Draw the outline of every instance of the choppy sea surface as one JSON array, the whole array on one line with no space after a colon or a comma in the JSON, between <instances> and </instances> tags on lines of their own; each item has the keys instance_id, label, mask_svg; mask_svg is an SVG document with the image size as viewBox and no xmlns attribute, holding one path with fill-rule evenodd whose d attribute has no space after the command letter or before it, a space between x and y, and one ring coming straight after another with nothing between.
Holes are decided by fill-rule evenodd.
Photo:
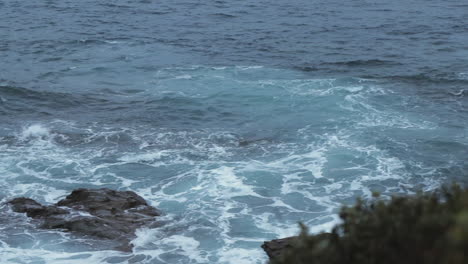
<instances>
[{"instance_id":1,"label":"choppy sea surface","mask_svg":"<svg viewBox=\"0 0 468 264\"><path fill-rule=\"evenodd\" d=\"M107 242L64 232L37 229L34 222L2 205L0 209L0 263L68 264L79 263L211 263L262 264L268 260L260 248L262 241L298 234L297 222L302 221L314 232L327 230L338 221L336 213L343 204L352 204L356 197L370 197L374 190L386 196L426 191L453 181L468 183L468 3L461 0L370 1L304 0L274 1L74 0L1 0L0 6L0 202L19 196L29 197L44 203L54 203L77 187L133 190L165 213L160 228L138 230L133 254L109 250Z\"/></svg>"}]
</instances>

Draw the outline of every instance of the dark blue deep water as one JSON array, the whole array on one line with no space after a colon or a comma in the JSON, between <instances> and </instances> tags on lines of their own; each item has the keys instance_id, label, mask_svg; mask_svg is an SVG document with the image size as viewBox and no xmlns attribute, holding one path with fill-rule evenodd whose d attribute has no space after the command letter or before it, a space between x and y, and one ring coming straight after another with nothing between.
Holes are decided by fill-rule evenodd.
<instances>
[{"instance_id":1,"label":"dark blue deep water","mask_svg":"<svg viewBox=\"0 0 468 264\"><path fill-rule=\"evenodd\" d=\"M110 242L57 231L41 230L23 215L14 213L4 205L0 207L0 263L68 264L79 263L202 263L263 264L267 258L259 247L264 240L294 235L298 232L297 221L303 221L314 232L327 230L338 221L336 213L342 204L352 204L357 196L369 197L374 190L386 195L427 191L453 181L468 183L468 5L465 0L370 1L304 0L275 1L117 0L0 0L0 200L4 202L14 197L25 196L47 203L56 202L73 189L80 187L97 188L104 187L135 191L165 213L160 228L138 230L133 254L108 250Z\"/></svg>"}]
</instances>

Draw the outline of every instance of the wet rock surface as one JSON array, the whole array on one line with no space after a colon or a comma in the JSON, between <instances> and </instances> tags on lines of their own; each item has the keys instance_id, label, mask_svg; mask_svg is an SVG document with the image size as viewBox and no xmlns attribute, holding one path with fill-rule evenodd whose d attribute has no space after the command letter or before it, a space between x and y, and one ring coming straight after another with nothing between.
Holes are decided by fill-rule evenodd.
<instances>
[{"instance_id":1,"label":"wet rock surface","mask_svg":"<svg viewBox=\"0 0 468 264\"><path fill-rule=\"evenodd\" d=\"M288 238L277 239L269 241L265 241L261 246L271 260L272 259L279 257L282 253L290 247L291 249L293 241L298 237L286 237Z\"/></svg>"},{"instance_id":2,"label":"wet rock surface","mask_svg":"<svg viewBox=\"0 0 468 264\"><path fill-rule=\"evenodd\" d=\"M275 259L279 257L283 254L289 249L293 247L296 242L297 244L298 237L296 236L292 236L294 237L290 237L279 239L277 239L269 241L265 241L261 246L270 259L270 260ZM324 241L329 241L334 236L330 233L320 233L313 236L319 241L321 242Z\"/></svg>"},{"instance_id":3,"label":"wet rock surface","mask_svg":"<svg viewBox=\"0 0 468 264\"><path fill-rule=\"evenodd\" d=\"M116 249L124 251L129 251L133 248L130 242L135 236L136 229L154 222L155 218L161 214L159 210L147 204L146 201L135 193L130 191L118 191L104 188L102 189L79 189L75 190L69 195L54 205L45 206L31 199L22 197L14 199L8 202L15 212L26 213L28 217L40 220L40 228L60 229L98 238L115 240L121 245Z\"/></svg>"}]
</instances>

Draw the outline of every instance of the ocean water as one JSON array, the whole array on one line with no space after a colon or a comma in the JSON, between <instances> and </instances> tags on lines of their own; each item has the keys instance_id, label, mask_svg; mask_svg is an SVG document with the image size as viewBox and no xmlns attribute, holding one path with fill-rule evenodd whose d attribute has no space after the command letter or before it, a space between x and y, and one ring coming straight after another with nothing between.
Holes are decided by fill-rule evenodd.
<instances>
[{"instance_id":1,"label":"ocean water","mask_svg":"<svg viewBox=\"0 0 468 264\"><path fill-rule=\"evenodd\" d=\"M78 1L32 0L28 1L0 0L0 190L0 263L156 263L212 263L263 264L268 259L259 246L263 241L297 234L299 220L309 226L312 232L326 231L339 221L336 214L342 205L353 203L357 197L370 197L374 190L386 196L430 190L453 181L468 184L468 4L462 0L370 1L307 1L303 0L275 1L116 0ZM133 190L165 213L158 228L138 230L133 253L108 250L110 242L58 231L37 229L34 221L12 211L2 203L14 197L26 196L44 203L54 203L78 187Z\"/></svg>"}]
</instances>

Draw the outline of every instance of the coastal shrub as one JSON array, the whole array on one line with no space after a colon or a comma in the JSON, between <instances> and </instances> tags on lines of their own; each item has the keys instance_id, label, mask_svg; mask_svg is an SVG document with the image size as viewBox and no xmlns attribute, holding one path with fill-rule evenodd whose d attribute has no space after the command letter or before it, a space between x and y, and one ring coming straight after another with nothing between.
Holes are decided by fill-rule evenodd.
<instances>
[{"instance_id":1,"label":"coastal shrub","mask_svg":"<svg viewBox=\"0 0 468 264\"><path fill-rule=\"evenodd\" d=\"M355 206L342 208L340 214L343 223L337 225L329 235L308 235L306 227L302 226L302 231L291 247L279 257L270 261L271 264L404 264L443 264L468 264L468 190L455 185L430 193L422 193L412 196L395 196L389 200L382 199L376 195L371 201L358 200Z\"/></svg>"}]
</instances>

